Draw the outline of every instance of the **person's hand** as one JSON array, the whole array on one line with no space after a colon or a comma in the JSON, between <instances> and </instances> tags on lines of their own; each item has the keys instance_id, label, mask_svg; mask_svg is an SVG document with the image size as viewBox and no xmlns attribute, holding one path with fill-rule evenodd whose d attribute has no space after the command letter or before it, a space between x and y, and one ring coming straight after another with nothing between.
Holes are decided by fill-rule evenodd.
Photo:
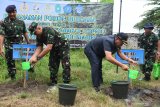
<instances>
[{"instance_id":1,"label":"person's hand","mask_svg":"<svg viewBox=\"0 0 160 107\"><path fill-rule=\"evenodd\" d=\"M38 60L37 61L37 57L31 57L29 61L31 64L35 64Z\"/></svg>"},{"instance_id":2,"label":"person's hand","mask_svg":"<svg viewBox=\"0 0 160 107\"><path fill-rule=\"evenodd\" d=\"M128 61L129 63L134 65L138 65L139 64L135 61L129 58Z\"/></svg>"},{"instance_id":3,"label":"person's hand","mask_svg":"<svg viewBox=\"0 0 160 107\"><path fill-rule=\"evenodd\" d=\"M126 65L124 63L121 67L123 70L128 71L129 69L130 68Z\"/></svg>"},{"instance_id":4,"label":"person's hand","mask_svg":"<svg viewBox=\"0 0 160 107\"><path fill-rule=\"evenodd\" d=\"M5 57L5 55L2 49L0 49L0 57L1 55L4 59Z\"/></svg>"},{"instance_id":5,"label":"person's hand","mask_svg":"<svg viewBox=\"0 0 160 107\"><path fill-rule=\"evenodd\" d=\"M27 44L31 44L31 43L28 39Z\"/></svg>"}]
</instances>

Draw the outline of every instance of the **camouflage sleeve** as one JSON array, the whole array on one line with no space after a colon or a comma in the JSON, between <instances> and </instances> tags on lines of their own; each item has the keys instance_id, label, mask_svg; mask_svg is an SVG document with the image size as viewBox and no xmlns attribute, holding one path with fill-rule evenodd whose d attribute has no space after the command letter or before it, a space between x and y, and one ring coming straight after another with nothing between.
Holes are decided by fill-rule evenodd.
<instances>
[{"instance_id":1,"label":"camouflage sleeve","mask_svg":"<svg viewBox=\"0 0 160 107\"><path fill-rule=\"evenodd\" d=\"M54 30L50 30L48 31L47 40L47 44L55 44L56 41L55 40L56 35L57 36L55 31Z\"/></svg>"},{"instance_id":2,"label":"camouflage sleeve","mask_svg":"<svg viewBox=\"0 0 160 107\"><path fill-rule=\"evenodd\" d=\"M143 36L139 35L138 40L138 47L142 48L142 37Z\"/></svg>"},{"instance_id":3,"label":"camouflage sleeve","mask_svg":"<svg viewBox=\"0 0 160 107\"><path fill-rule=\"evenodd\" d=\"M5 35L4 29L4 25L3 21L0 21L0 35Z\"/></svg>"},{"instance_id":4,"label":"camouflage sleeve","mask_svg":"<svg viewBox=\"0 0 160 107\"><path fill-rule=\"evenodd\" d=\"M24 21L23 22L23 33L26 33L27 31Z\"/></svg>"},{"instance_id":5,"label":"camouflage sleeve","mask_svg":"<svg viewBox=\"0 0 160 107\"><path fill-rule=\"evenodd\" d=\"M153 42L155 47L157 47L155 49L157 50L158 45L158 41L159 39L157 35L155 35L155 38Z\"/></svg>"},{"instance_id":6,"label":"camouflage sleeve","mask_svg":"<svg viewBox=\"0 0 160 107\"><path fill-rule=\"evenodd\" d=\"M159 30L158 36L158 40L160 40L160 32Z\"/></svg>"},{"instance_id":7,"label":"camouflage sleeve","mask_svg":"<svg viewBox=\"0 0 160 107\"><path fill-rule=\"evenodd\" d=\"M36 38L36 46L43 46L43 42L38 38Z\"/></svg>"}]
</instances>

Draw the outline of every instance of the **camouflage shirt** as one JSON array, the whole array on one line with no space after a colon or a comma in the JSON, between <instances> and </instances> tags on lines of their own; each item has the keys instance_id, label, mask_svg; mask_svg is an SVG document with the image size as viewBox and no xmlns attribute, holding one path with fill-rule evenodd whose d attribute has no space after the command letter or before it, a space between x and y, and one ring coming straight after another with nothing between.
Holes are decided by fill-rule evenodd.
<instances>
[{"instance_id":1,"label":"camouflage shirt","mask_svg":"<svg viewBox=\"0 0 160 107\"><path fill-rule=\"evenodd\" d=\"M5 34L2 26L2 22L0 25L0 35L4 35Z\"/></svg>"},{"instance_id":2,"label":"camouflage shirt","mask_svg":"<svg viewBox=\"0 0 160 107\"><path fill-rule=\"evenodd\" d=\"M42 34L40 38L38 37L36 38L37 46L43 46L43 44L47 45L48 44L52 44L55 46L53 47L58 47L65 43L66 40L65 37L55 30L53 28L49 27L44 27L42 31Z\"/></svg>"},{"instance_id":3,"label":"camouflage shirt","mask_svg":"<svg viewBox=\"0 0 160 107\"><path fill-rule=\"evenodd\" d=\"M16 37L22 36L23 34L27 32L26 29L26 27L24 21L20 20L16 18L15 20L10 20L9 17L6 17L2 23L1 22L0 30L0 34L5 36L5 38Z\"/></svg>"},{"instance_id":4,"label":"camouflage shirt","mask_svg":"<svg viewBox=\"0 0 160 107\"><path fill-rule=\"evenodd\" d=\"M145 35L144 33L141 35L140 36L138 39L138 46L141 48L145 49L145 52L154 53L156 52L157 48L158 37L153 33L150 35Z\"/></svg>"},{"instance_id":5,"label":"camouflage shirt","mask_svg":"<svg viewBox=\"0 0 160 107\"><path fill-rule=\"evenodd\" d=\"M159 41L160 39L160 31L159 29L158 36Z\"/></svg>"}]
</instances>

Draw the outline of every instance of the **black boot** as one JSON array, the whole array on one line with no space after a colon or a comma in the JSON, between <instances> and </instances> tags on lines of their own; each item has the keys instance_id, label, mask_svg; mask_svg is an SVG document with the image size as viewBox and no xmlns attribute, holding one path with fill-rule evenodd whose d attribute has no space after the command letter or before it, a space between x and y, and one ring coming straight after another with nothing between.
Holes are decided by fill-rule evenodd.
<instances>
[{"instance_id":1,"label":"black boot","mask_svg":"<svg viewBox=\"0 0 160 107\"><path fill-rule=\"evenodd\" d=\"M16 76L16 68L12 68L11 70L10 68L9 75L11 78L11 80L15 80L16 78L15 74Z\"/></svg>"},{"instance_id":2,"label":"black boot","mask_svg":"<svg viewBox=\"0 0 160 107\"><path fill-rule=\"evenodd\" d=\"M15 80L16 79L15 74L11 74L11 80Z\"/></svg>"},{"instance_id":3,"label":"black boot","mask_svg":"<svg viewBox=\"0 0 160 107\"><path fill-rule=\"evenodd\" d=\"M48 86L55 86L57 83L57 81L55 81L51 80L48 84Z\"/></svg>"},{"instance_id":4,"label":"black boot","mask_svg":"<svg viewBox=\"0 0 160 107\"><path fill-rule=\"evenodd\" d=\"M68 75L63 75L63 82L69 84L70 82L70 76Z\"/></svg>"},{"instance_id":5,"label":"black boot","mask_svg":"<svg viewBox=\"0 0 160 107\"><path fill-rule=\"evenodd\" d=\"M146 76L143 78L143 80L148 81L150 81L150 77Z\"/></svg>"},{"instance_id":6,"label":"black boot","mask_svg":"<svg viewBox=\"0 0 160 107\"><path fill-rule=\"evenodd\" d=\"M151 80L150 75L147 71L145 74L144 80L146 81L150 81Z\"/></svg>"},{"instance_id":7,"label":"black boot","mask_svg":"<svg viewBox=\"0 0 160 107\"><path fill-rule=\"evenodd\" d=\"M96 90L94 91L99 92L100 91L100 87L98 86L93 88Z\"/></svg>"}]
</instances>

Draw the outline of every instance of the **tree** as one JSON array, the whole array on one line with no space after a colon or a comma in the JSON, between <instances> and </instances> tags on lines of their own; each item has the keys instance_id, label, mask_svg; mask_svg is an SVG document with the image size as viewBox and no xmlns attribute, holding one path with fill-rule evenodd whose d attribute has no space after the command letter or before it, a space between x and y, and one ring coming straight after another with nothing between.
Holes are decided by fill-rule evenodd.
<instances>
[{"instance_id":1,"label":"tree","mask_svg":"<svg viewBox=\"0 0 160 107\"><path fill-rule=\"evenodd\" d=\"M151 2L146 5L152 5L155 7L153 9L149 10L141 16L144 17L141 21L134 26L135 28L142 29L144 24L148 22L152 22L155 26L157 29L157 30L160 29L160 0L147 0Z\"/></svg>"}]
</instances>

